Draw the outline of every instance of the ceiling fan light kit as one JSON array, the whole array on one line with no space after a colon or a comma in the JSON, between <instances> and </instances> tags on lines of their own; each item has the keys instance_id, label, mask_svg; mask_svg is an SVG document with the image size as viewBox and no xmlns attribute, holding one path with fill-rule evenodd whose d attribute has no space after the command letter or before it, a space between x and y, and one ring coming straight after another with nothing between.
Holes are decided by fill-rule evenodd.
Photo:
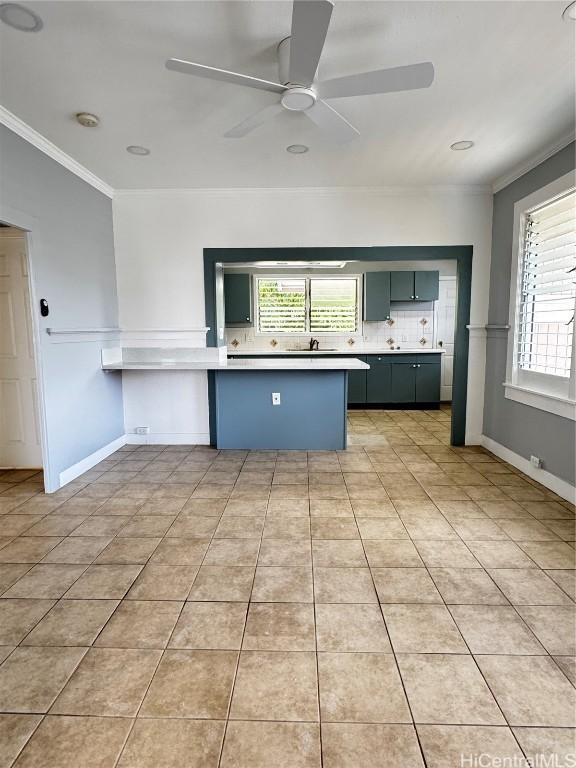
<instances>
[{"instance_id":1,"label":"ceiling fan light kit","mask_svg":"<svg viewBox=\"0 0 576 768\"><path fill-rule=\"evenodd\" d=\"M350 141L359 135L359 131L328 103L324 99L371 95L427 88L434 81L434 66L429 62L384 69L322 81L316 81L318 65L325 42L333 9L333 0L294 0L291 35L278 44L279 83L180 59L169 59L165 66L170 70L275 93L280 96L279 101L265 107L224 133L225 138L241 138L284 111L300 112L311 120L333 140L339 143Z\"/></svg>"}]
</instances>

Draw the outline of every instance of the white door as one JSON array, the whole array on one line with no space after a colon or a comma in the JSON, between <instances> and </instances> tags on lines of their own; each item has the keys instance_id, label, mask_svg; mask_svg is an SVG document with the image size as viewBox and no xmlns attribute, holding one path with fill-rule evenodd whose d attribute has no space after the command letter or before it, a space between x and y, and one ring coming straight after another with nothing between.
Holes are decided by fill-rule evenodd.
<instances>
[{"instance_id":1,"label":"white door","mask_svg":"<svg viewBox=\"0 0 576 768\"><path fill-rule=\"evenodd\" d=\"M42 468L42 457L38 413L37 384L34 353L25 234L19 230L11 228L0 228L0 467Z\"/></svg>"}]
</instances>

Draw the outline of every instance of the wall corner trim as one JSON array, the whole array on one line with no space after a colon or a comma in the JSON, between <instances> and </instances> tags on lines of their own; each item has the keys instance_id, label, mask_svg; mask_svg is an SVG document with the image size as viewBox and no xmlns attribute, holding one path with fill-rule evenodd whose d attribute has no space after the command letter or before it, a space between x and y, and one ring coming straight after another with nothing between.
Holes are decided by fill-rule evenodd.
<instances>
[{"instance_id":1,"label":"wall corner trim","mask_svg":"<svg viewBox=\"0 0 576 768\"><path fill-rule=\"evenodd\" d=\"M566 481L559 478L544 469L537 469L532 466L529 460L523 457L490 438L485 435L481 435L481 445L497 456L523 472L523 473L572 503L576 503L576 488Z\"/></svg>"},{"instance_id":2,"label":"wall corner trim","mask_svg":"<svg viewBox=\"0 0 576 768\"><path fill-rule=\"evenodd\" d=\"M492 187L493 193L497 193L563 149L575 140L576 134L572 129L570 132L545 149L537 153L527 160L521 163L507 173L499 177L493 182Z\"/></svg>"},{"instance_id":3,"label":"wall corner trim","mask_svg":"<svg viewBox=\"0 0 576 768\"><path fill-rule=\"evenodd\" d=\"M19 136L99 191L111 199L114 195L113 188L82 165L73 158L4 107L0 105L0 122Z\"/></svg>"},{"instance_id":4,"label":"wall corner trim","mask_svg":"<svg viewBox=\"0 0 576 768\"><path fill-rule=\"evenodd\" d=\"M124 434L91 454L59 474L60 487L64 486L92 468L97 464L105 459L127 443L126 435Z\"/></svg>"}]
</instances>

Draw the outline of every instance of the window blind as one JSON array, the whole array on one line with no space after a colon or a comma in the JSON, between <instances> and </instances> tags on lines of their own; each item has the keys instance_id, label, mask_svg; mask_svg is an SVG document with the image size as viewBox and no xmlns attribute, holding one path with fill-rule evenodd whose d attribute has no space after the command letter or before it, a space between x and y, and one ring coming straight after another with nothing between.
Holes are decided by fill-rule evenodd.
<instances>
[{"instance_id":1,"label":"window blind","mask_svg":"<svg viewBox=\"0 0 576 768\"><path fill-rule=\"evenodd\" d=\"M258 279L258 327L261 333L306 333L306 279Z\"/></svg>"},{"instance_id":2,"label":"window blind","mask_svg":"<svg viewBox=\"0 0 576 768\"><path fill-rule=\"evenodd\" d=\"M258 310L258 331L262 333L285 333L292 334L309 333L315 334L330 333L355 333L358 327L358 278L326 278L289 277L285 278L257 278Z\"/></svg>"},{"instance_id":3,"label":"window blind","mask_svg":"<svg viewBox=\"0 0 576 768\"><path fill-rule=\"evenodd\" d=\"M568 378L570 374L573 339L576 284L576 191L571 191L526 213L524 223L516 354L518 367L523 370L532 371Z\"/></svg>"},{"instance_id":4,"label":"window blind","mask_svg":"<svg viewBox=\"0 0 576 768\"><path fill-rule=\"evenodd\" d=\"M315 333L332 332L351 333L357 331L357 279L345 279L311 278L310 283L310 332Z\"/></svg>"}]
</instances>

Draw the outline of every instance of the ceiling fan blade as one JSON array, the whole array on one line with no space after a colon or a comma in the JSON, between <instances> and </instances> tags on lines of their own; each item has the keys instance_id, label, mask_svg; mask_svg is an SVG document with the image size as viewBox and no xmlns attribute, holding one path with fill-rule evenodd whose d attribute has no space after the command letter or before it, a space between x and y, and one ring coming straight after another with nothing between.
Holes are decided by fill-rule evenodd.
<instances>
[{"instance_id":1,"label":"ceiling fan blade","mask_svg":"<svg viewBox=\"0 0 576 768\"><path fill-rule=\"evenodd\" d=\"M316 87L318 94L321 98L333 98L379 94L416 89L426 88L430 86L434 79L434 68L431 62L417 64L379 70L342 77L319 82Z\"/></svg>"},{"instance_id":2,"label":"ceiling fan blade","mask_svg":"<svg viewBox=\"0 0 576 768\"><path fill-rule=\"evenodd\" d=\"M224 134L225 138L242 138L268 120L278 115L284 110L280 102L277 102L264 108L242 121Z\"/></svg>"},{"instance_id":3,"label":"ceiling fan blade","mask_svg":"<svg viewBox=\"0 0 576 768\"><path fill-rule=\"evenodd\" d=\"M318 100L312 107L304 112L316 125L327 133L332 138L339 143L344 143L350 141L359 135L359 131L353 126L338 112L325 102Z\"/></svg>"},{"instance_id":4,"label":"ceiling fan blade","mask_svg":"<svg viewBox=\"0 0 576 768\"><path fill-rule=\"evenodd\" d=\"M293 7L290 48L289 78L291 83L304 86L308 86L313 82L325 41L333 9L333 0L294 0Z\"/></svg>"},{"instance_id":5,"label":"ceiling fan blade","mask_svg":"<svg viewBox=\"0 0 576 768\"><path fill-rule=\"evenodd\" d=\"M173 58L166 61L166 68L170 70L201 77L230 83L281 94L286 90L285 86L280 84L254 77L217 68L183 60Z\"/></svg>"}]
</instances>

